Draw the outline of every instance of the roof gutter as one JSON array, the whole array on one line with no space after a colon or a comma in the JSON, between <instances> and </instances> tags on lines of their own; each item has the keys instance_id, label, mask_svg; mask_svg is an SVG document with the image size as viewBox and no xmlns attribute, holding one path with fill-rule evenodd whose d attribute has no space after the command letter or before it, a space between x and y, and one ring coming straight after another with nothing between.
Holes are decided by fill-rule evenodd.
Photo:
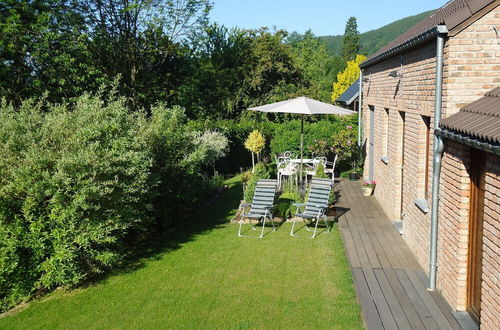
<instances>
[{"instance_id":1,"label":"roof gutter","mask_svg":"<svg viewBox=\"0 0 500 330\"><path fill-rule=\"evenodd\" d=\"M500 145L489 143L473 137L469 136L470 135L461 134L451 130L441 128L436 131L436 134L444 138L466 145L470 147L474 148L500 156Z\"/></svg>"},{"instance_id":2,"label":"roof gutter","mask_svg":"<svg viewBox=\"0 0 500 330\"><path fill-rule=\"evenodd\" d=\"M429 269L429 283L428 290L433 291L436 289L437 257L438 225L439 197L439 185L444 147L442 138L438 133L441 119L442 105L443 68L444 62L443 58L445 41L448 31L445 25L440 25L435 28L433 33L437 33L436 48L436 69L435 92L434 125L434 136L433 169L431 219L430 252Z\"/></svg>"},{"instance_id":3,"label":"roof gutter","mask_svg":"<svg viewBox=\"0 0 500 330\"><path fill-rule=\"evenodd\" d=\"M446 29L446 33L448 32L446 26L440 25L432 28L402 43L395 46L375 57L362 62L359 66L362 69L369 67L373 65L381 62L388 58L398 55L409 49L413 48L419 45L435 38L442 34L443 28Z\"/></svg>"}]
</instances>

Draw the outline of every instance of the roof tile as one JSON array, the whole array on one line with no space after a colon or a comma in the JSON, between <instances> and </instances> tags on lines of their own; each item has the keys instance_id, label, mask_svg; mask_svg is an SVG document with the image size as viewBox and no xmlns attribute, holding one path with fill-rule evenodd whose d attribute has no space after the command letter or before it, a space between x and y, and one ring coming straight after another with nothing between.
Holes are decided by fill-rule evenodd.
<instances>
[{"instance_id":1,"label":"roof tile","mask_svg":"<svg viewBox=\"0 0 500 330\"><path fill-rule=\"evenodd\" d=\"M440 126L443 128L465 134L480 139L498 144L500 144L500 87L498 87L485 94L485 96L465 106L457 113L441 121Z\"/></svg>"}]
</instances>

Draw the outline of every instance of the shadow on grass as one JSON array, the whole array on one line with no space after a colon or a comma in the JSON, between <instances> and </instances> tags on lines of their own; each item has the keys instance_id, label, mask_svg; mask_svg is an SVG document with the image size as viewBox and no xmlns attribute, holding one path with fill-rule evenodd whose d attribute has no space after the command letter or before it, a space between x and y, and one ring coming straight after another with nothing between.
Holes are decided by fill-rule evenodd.
<instances>
[{"instance_id":1,"label":"shadow on grass","mask_svg":"<svg viewBox=\"0 0 500 330\"><path fill-rule=\"evenodd\" d=\"M150 233L134 246L132 250L122 264L106 274L89 279L86 283L82 283L79 287L87 287L92 286L98 283L105 283L110 276L122 274L135 271L145 266L147 260L160 260L165 254L180 248L186 243L192 241L196 236L219 227L228 222L230 217L234 216L240 201L242 188L239 180L231 179L228 183L228 189L224 192L209 206L196 212L189 216L180 218L179 223L172 225L170 229L162 233L156 232Z\"/></svg>"}]
</instances>

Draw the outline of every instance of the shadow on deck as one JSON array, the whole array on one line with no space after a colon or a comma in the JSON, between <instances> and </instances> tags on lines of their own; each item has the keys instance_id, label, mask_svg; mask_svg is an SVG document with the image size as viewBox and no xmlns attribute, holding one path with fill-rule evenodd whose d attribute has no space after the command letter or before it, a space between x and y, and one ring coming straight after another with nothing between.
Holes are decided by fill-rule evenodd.
<instances>
[{"instance_id":1,"label":"shadow on deck","mask_svg":"<svg viewBox=\"0 0 500 330\"><path fill-rule=\"evenodd\" d=\"M346 252L350 265L358 300L361 306L365 326L369 329L460 329L459 325L453 316L451 308L438 292L430 292L426 290L427 276L412 254L409 248L396 229L373 196L364 197L361 192L361 183L343 180L335 187L338 194L338 207L348 211L339 216L339 223Z\"/></svg>"}]
</instances>

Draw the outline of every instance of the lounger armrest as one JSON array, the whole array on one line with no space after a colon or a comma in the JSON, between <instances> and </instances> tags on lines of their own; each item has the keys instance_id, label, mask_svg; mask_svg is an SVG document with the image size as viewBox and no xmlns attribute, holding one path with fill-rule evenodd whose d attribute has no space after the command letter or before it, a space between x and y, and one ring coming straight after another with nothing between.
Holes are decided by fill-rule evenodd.
<instances>
[{"instance_id":1,"label":"lounger armrest","mask_svg":"<svg viewBox=\"0 0 500 330\"><path fill-rule=\"evenodd\" d=\"M298 207L304 206L307 204L303 203L294 203L291 205Z\"/></svg>"},{"instance_id":2,"label":"lounger armrest","mask_svg":"<svg viewBox=\"0 0 500 330\"><path fill-rule=\"evenodd\" d=\"M252 203L244 203L239 205L241 206L239 207L244 208L252 206Z\"/></svg>"},{"instance_id":3,"label":"lounger armrest","mask_svg":"<svg viewBox=\"0 0 500 330\"><path fill-rule=\"evenodd\" d=\"M273 206L273 204L270 204L263 207L268 210L272 208Z\"/></svg>"},{"instance_id":4,"label":"lounger armrest","mask_svg":"<svg viewBox=\"0 0 500 330\"><path fill-rule=\"evenodd\" d=\"M328 207L328 205L323 205L325 204L321 205L316 205L314 206L320 209L327 209Z\"/></svg>"}]
</instances>

